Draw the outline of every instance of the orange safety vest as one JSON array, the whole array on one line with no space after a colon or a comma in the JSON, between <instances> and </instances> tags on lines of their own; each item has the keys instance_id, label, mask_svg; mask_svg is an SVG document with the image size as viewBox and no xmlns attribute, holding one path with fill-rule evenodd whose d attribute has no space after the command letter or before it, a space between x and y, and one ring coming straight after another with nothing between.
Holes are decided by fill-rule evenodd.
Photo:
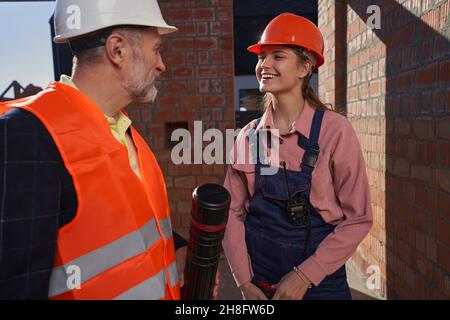
<instances>
[{"instance_id":1,"label":"orange safety vest","mask_svg":"<svg viewBox=\"0 0 450 320\"><path fill-rule=\"evenodd\" d=\"M130 168L127 149L114 138L104 116L98 107L83 93L69 86L54 81L43 91L31 97L0 104L0 115L13 108L22 108L34 114L44 124L51 135L73 180L78 200L78 206L75 218L60 229L58 234L56 256L50 280L49 298L54 299L180 299L180 293L169 209L163 175L153 154L144 140L135 129L131 127L132 138L136 146L142 182ZM77 289L77 277L81 285Z\"/></svg>"}]
</instances>

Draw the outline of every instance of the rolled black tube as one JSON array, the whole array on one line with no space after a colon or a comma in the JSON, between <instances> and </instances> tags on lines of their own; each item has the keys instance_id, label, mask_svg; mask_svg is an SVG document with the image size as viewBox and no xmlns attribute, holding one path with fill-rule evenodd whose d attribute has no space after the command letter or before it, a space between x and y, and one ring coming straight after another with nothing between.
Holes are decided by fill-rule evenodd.
<instances>
[{"instance_id":1,"label":"rolled black tube","mask_svg":"<svg viewBox=\"0 0 450 320\"><path fill-rule=\"evenodd\" d=\"M190 233L185 270L185 283L181 291L181 297L185 300L211 300L216 274L220 258L221 246L228 218L228 214L230 203L230 196L228 191L220 185L216 184L204 184L196 188L193 193L191 216Z\"/></svg>"}]
</instances>

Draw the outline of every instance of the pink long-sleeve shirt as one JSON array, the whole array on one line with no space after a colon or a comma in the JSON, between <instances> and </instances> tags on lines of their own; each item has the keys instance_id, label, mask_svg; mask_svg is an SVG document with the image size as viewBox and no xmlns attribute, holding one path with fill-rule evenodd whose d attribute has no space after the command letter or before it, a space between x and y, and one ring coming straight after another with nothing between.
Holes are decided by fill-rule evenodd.
<instances>
[{"instance_id":1,"label":"pink long-sleeve shirt","mask_svg":"<svg viewBox=\"0 0 450 320\"><path fill-rule=\"evenodd\" d=\"M314 254L297 267L316 287L326 276L335 272L349 259L372 226L372 216L370 194L364 159L358 139L349 121L343 116L331 111L326 111L323 118L319 139L320 153L313 172L310 199L312 205L327 223L336 225L334 231L321 242ZM255 173L255 165L250 163L244 164L235 160L228 168L224 185L231 195L231 202L228 221L223 243L223 248L238 287L250 280L253 274L245 240L244 218L249 211L249 203L254 193ZM299 132L308 139L314 113L314 109L305 102L304 108L297 118L288 134L280 135L279 156L280 162L285 161L287 170L299 171L304 150L297 145ZM234 144L234 160L240 150L249 150L247 134L250 129L254 127L256 121L252 121L242 129ZM274 128L271 106L263 116L256 130Z\"/></svg>"}]
</instances>

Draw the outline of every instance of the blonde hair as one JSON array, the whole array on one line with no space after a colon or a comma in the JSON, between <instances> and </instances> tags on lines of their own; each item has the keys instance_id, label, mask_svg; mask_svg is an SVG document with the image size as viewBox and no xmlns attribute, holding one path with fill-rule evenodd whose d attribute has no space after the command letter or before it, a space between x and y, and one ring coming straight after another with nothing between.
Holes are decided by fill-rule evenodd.
<instances>
[{"instance_id":1,"label":"blonde hair","mask_svg":"<svg viewBox=\"0 0 450 320\"><path fill-rule=\"evenodd\" d=\"M287 45L285 46L293 50L296 55L298 59L299 64L310 62L312 66L311 71L308 75L304 78L302 86L302 94L305 99L311 107L315 109L322 110L326 110L335 111L332 105L328 103L323 103L310 84L310 80L312 76L312 71L317 63L314 54L307 49L302 47L296 46ZM266 93L263 98L263 106L265 112L273 101L274 97L271 93Z\"/></svg>"}]
</instances>

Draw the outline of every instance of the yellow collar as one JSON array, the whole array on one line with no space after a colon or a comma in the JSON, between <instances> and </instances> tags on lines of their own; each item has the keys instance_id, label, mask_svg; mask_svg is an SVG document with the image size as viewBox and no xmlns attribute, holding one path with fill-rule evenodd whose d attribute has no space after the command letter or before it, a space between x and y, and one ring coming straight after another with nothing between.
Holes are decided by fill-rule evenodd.
<instances>
[{"instance_id":1,"label":"yellow collar","mask_svg":"<svg viewBox=\"0 0 450 320\"><path fill-rule=\"evenodd\" d=\"M104 115L112 131L117 134L120 138L121 139L125 137L125 134L132 122L124 113L120 112L118 114L113 117L108 116ZM68 85L78 90L80 90L79 89L72 80L69 76L63 74L60 78L60 82L64 84Z\"/></svg>"}]
</instances>

